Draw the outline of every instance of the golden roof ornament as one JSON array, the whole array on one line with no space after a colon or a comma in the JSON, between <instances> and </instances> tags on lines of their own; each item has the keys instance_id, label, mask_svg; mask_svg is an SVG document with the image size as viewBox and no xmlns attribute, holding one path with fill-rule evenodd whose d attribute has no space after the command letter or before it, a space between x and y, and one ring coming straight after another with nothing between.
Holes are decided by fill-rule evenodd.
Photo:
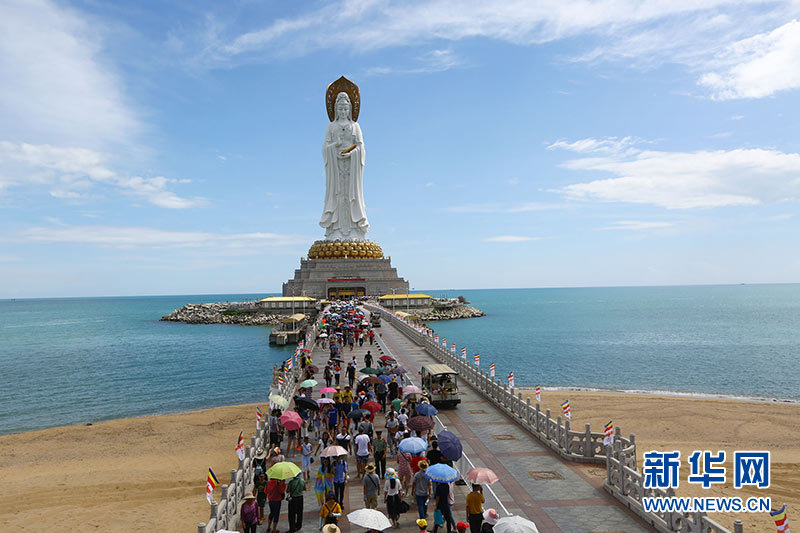
<instances>
[{"instance_id":1,"label":"golden roof ornament","mask_svg":"<svg viewBox=\"0 0 800 533\"><path fill-rule=\"evenodd\" d=\"M342 92L346 93L350 99L351 107L352 120L357 122L360 110L360 92L358 86L343 76L327 86L326 95L326 106L328 115L331 122L335 119L335 104L337 95Z\"/></svg>"}]
</instances>

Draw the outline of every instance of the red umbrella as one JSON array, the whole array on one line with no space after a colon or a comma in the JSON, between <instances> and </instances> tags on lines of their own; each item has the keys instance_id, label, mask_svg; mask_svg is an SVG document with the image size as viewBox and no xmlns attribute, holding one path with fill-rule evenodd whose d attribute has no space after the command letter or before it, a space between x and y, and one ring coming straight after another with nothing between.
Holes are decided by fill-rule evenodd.
<instances>
[{"instance_id":1,"label":"red umbrella","mask_svg":"<svg viewBox=\"0 0 800 533\"><path fill-rule=\"evenodd\" d=\"M381 405L378 403L374 401L366 401L361 407L362 409L366 409L368 410L373 414L381 410Z\"/></svg>"},{"instance_id":2,"label":"red umbrella","mask_svg":"<svg viewBox=\"0 0 800 533\"><path fill-rule=\"evenodd\" d=\"M283 427L289 430L295 430L299 429L302 424L302 419L298 413L293 411L286 411L280 418L280 422Z\"/></svg>"},{"instance_id":3,"label":"red umbrella","mask_svg":"<svg viewBox=\"0 0 800 533\"><path fill-rule=\"evenodd\" d=\"M380 357L379 360L384 362L389 361L395 362L395 359L387 355L384 355Z\"/></svg>"},{"instance_id":4,"label":"red umbrella","mask_svg":"<svg viewBox=\"0 0 800 533\"><path fill-rule=\"evenodd\" d=\"M432 429L434 427L434 423L429 417L421 416L417 416L410 418L407 422L407 427L413 430L418 432Z\"/></svg>"}]
</instances>

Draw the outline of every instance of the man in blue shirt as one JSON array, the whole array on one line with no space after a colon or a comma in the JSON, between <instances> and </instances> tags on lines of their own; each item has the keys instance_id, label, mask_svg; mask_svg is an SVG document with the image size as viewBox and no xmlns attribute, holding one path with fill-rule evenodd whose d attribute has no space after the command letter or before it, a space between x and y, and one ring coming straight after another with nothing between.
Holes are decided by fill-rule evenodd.
<instances>
[{"instance_id":1,"label":"man in blue shirt","mask_svg":"<svg viewBox=\"0 0 800 533\"><path fill-rule=\"evenodd\" d=\"M347 482L348 468L346 460L346 456L344 456L335 461L334 466L334 486L336 501L341 505L343 505L343 499L345 487Z\"/></svg>"}]
</instances>

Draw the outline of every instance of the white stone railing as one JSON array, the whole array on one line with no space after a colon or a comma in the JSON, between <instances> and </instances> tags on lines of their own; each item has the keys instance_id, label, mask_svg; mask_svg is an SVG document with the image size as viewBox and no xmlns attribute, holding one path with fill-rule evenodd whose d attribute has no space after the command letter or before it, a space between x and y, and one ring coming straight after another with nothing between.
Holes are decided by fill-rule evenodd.
<instances>
[{"instance_id":1,"label":"white stone railing","mask_svg":"<svg viewBox=\"0 0 800 533\"><path fill-rule=\"evenodd\" d=\"M265 420L256 436L251 436L251 444L245 447L245 458L239 461L238 468L231 471L229 484L221 485L220 502L213 501L210 505L210 517L208 522L200 522L197 529L198 533L214 533L222 529L239 530L239 510L244 497L248 492L254 475L252 464L257 448L261 447L265 448L269 441L268 426ZM294 395L300 373L299 364L291 371L283 372L280 365L273 365L271 391L291 400ZM317 329L316 324L309 333L306 339L306 346L313 350L316 341ZM284 378L283 384L279 384L279 376Z\"/></svg>"},{"instance_id":2,"label":"white stone railing","mask_svg":"<svg viewBox=\"0 0 800 533\"><path fill-rule=\"evenodd\" d=\"M366 308L381 311L382 319L386 319L408 337L426 350L432 357L458 371L459 376L541 442L565 459L576 462L605 464L607 472L604 489L611 494L658 531L665 533L732 533L712 520L704 513L663 513L645 512L641 498L656 496L665 497L674 495L672 489L668 492L660 489L645 489L643 485L644 475L637 470L635 434L630 434L629 438L623 437L619 427L615 428L614 445L608 446L603 443L604 434L591 431L590 424L586 424L584 431L572 431L569 420L553 419L549 409L542 412L539 404L531 405L529 398L522 400L522 394L498 379L492 379L487 372L483 371L466 361L434 339L429 328L399 317L390 310L375 304L367 303ZM744 533L741 520L735 520L733 533Z\"/></svg>"}]
</instances>

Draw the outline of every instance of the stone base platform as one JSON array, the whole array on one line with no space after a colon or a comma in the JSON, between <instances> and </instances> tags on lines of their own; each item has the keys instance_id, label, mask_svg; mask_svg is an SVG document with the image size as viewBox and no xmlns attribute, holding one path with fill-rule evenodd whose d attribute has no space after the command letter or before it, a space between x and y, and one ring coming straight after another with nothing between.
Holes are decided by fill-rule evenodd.
<instances>
[{"instance_id":1,"label":"stone base platform","mask_svg":"<svg viewBox=\"0 0 800 533\"><path fill-rule=\"evenodd\" d=\"M282 291L283 296L308 296L316 298L327 298L369 296L378 296L391 293L393 289L399 294L408 292L409 284L404 278L399 277L395 268L391 266L391 258L335 259L301 259L300 268L295 270L294 278L283 284Z\"/></svg>"}]
</instances>

